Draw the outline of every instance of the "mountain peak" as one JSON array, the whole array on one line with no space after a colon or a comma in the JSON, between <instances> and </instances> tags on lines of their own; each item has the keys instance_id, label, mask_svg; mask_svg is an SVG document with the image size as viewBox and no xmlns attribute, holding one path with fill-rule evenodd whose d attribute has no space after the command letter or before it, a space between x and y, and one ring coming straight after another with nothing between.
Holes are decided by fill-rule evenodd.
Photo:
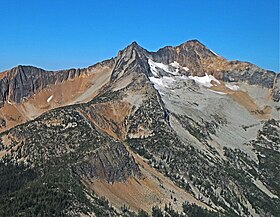
<instances>
[{"instance_id":1,"label":"mountain peak","mask_svg":"<svg viewBox=\"0 0 280 217\"><path fill-rule=\"evenodd\" d=\"M191 39L193 40L189 40L182 44L181 45L191 44L201 46L207 47L197 39Z\"/></svg>"},{"instance_id":2,"label":"mountain peak","mask_svg":"<svg viewBox=\"0 0 280 217\"><path fill-rule=\"evenodd\" d=\"M134 41L128 46L139 47L141 46L135 41Z\"/></svg>"},{"instance_id":3,"label":"mountain peak","mask_svg":"<svg viewBox=\"0 0 280 217\"><path fill-rule=\"evenodd\" d=\"M130 59L134 59L136 55L137 56L141 58L146 57L149 52L142 47L135 41L132 42L132 43L118 53L117 59L123 59L123 58L127 60Z\"/></svg>"},{"instance_id":4,"label":"mountain peak","mask_svg":"<svg viewBox=\"0 0 280 217\"><path fill-rule=\"evenodd\" d=\"M142 67L143 67L147 70L148 70L147 59L150 55L150 53L139 45L136 41L134 41L128 46L123 50L119 52L116 61L115 67L111 77L111 80L116 80L129 72L131 72L131 69L133 69L135 73L136 71L143 72Z\"/></svg>"},{"instance_id":5,"label":"mountain peak","mask_svg":"<svg viewBox=\"0 0 280 217\"><path fill-rule=\"evenodd\" d=\"M194 40L190 40L176 47L177 49L179 48L189 50L196 50L201 52L205 52L209 55L214 54L216 57L216 54L212 52L209 48L198 40L196 39L192 39Z\"/></svg>"},{"instance_id":6,"label":"mountain peak","mask_svg":"<svg viewBox=\"0 0 280 217\"><path fill-rule=\"evenodd\" d=\"M147 50L146 50L142 47L135 41L134 41L129 45L125 48L125 49L120 52L125 53L129 52L129 53L134 50L137 52L147 52Z\"/></svg>"}]
</instances>

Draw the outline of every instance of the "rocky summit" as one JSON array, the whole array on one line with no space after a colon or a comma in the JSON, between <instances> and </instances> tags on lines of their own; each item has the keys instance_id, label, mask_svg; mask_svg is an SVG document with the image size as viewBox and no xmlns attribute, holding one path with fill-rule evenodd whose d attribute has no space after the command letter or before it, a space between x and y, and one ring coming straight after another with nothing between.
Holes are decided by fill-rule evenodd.
<instances>
[{"instance_id":1,"label":"rocky summit","mask_svg":"<svg viewBox=\"0 0 280 217\"><path fill-rule=\"evenodd\" d=\"M134 42L112 58L83 69L73 69L58 71L48 71L30 66L18 66L0 74L0 216L146 216L235 217L239 216L268 217L280 217L280 74L266 70L247 62L230 61L215 53L197 40L192 40L175 47L168 46L153 52L148 51Z\"/></svg>"}]
</instances>

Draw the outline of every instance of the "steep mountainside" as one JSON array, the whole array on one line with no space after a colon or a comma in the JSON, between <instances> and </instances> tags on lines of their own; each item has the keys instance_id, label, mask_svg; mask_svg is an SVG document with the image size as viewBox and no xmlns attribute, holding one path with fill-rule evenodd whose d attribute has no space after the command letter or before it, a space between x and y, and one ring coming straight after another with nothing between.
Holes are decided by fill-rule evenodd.
<instances>
[{"instance_id":1,"label":"steep mountainside","mask_svg":"<svg viewBox=\"0 0 280 217\"><path fill-rule=\"evenodd\" d=\"M37 68L29 66L19 66L8 71L6 71L0 74L0 121L0 132L37 117L43 113L51 109L71 104L90 101L100 90L105 84L109 82L114 61L113 59L96 64L85 69L73 69L54 72L55 71L47 71Z\"/></svg>"},{"instance_id":2,"label":"steep mountainside","mask_svg":"<svg viewBox=\"0 0 280 217\"><path fill-rule=\"evenodd\" d=\"M250 63L237 61L229 61L222 57L218 55L196 40L192 40L185 43L179 46L175 47L170 47L170 46L163 48L156 52L152 54L153 59L157 62L163 63L167 65L171 63L178 62L182 66L189 68L189 73L192 75L204 76L205 74L214 75L215 78L228 82L245 82L252 85L258 85L264 87L273 89L273 96L275 100L279 101L280 86L279 83L280 75L273 72L265 70L258 67Z\"/></svg>"},{"instance_id":3,"label":"steep mountainside","mask_svg":"<svg viewBox=\"0 0 280 217\"><path fill-rule=\"evenodd\" d=\"M49 72L30 67L18 67L1 75L2 102L1 106L2 126L0 153L1 162L0 213L5 216L35 216L44 214L58 216L133 216L151 214L161 213L165 216L280 216L279 168L280 134L279 98L280 82L279 74L262 69L252 64L238 61L229 61L218 55L195 39L176 47L165 47L156 52L149 52L134 42L119 53L116 58L100 63L86 69Z\"/></svg>"}]
</instances>

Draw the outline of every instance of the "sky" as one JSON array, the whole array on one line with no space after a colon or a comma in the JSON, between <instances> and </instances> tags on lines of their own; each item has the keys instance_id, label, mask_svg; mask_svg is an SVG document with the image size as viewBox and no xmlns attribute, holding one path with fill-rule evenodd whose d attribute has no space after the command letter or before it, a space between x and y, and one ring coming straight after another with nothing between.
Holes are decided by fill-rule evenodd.
<instances>
[{"instance_id":1,"label":"sky","mask_svg":"<svg viewBox=\"0 0 280 217\"><path fill-rule=\"evenodd\" d=\"M89 0L0 0L0 72L18 65L31 65L50 70L56 70L69 68L86 67L100 61L116 56L118 51L135 41L147 50L154 51L168 45L175 46L192 39L197 39L217 53L230 60L239 60L251 62L263 68L279 72L279 0L191 0L166 0L150 1L146 0L132 1L123 0L115 1L104 0L100 1Z\"/></svg>"}]
</instances>

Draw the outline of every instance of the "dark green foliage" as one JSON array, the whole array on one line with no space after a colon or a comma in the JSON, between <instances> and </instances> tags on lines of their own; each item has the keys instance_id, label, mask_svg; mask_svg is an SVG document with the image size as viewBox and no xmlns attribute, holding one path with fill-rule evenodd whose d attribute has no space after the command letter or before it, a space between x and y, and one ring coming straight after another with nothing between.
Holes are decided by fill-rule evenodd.
<instances>
[{"instance_id":1,"label":"dark green foliage","mask_svg":"<svg viewBox=\"0 0 280 217\"><path fill-rule=\"evenodd\" d=\"M190 217L221 217L222 215L216 212L210 211L202 208L194 204L185 203L184 205L183 203L183 212L185 213Z\"/></svg>"},{"instance_id":2,"label":"dark green foliage","mask_svg":"<svg viewBox=\"0 0 280 217\"><path fill-rule=\"evenodd\" d=\"M93 212L98 216L109 216L110 212L114 213L114 210L109 206L108 202L103 198L95 198L94 196L90 202L85 194L83 185L72 175L71 171L65 168L60 168L59 166L54 168L49 167L47 171L40 176L33 177L33 179L25 179L25 183L23 185L20 181L18 185L14 184L13 191L3 193L0 198L0 216L75 216L81 213ZM25 178L24 170L20 172L21 168L15 169L12 167L8 167L2 165L1 167L6 167L4 170L10 172L5 174L1 174L1 179L5 180L12 176L16 179L20 180ZM0 186L3 188L10 185Z\"/></svg>"},{"instance_id":3,"label":"dark green foliage","mask_svg":"<svg viewBox=\"0 0 280 217\"><path fill-rule=\"evenodd\" d=\"M170 206L165 205L165 206L164 210L166 214L164 215L166 216L177 217L181 217L184 215L182 214L181 214L176 211Z\"/></svg>"},{"instance_id":4,"label":"dark green foliage","mask_svg":"<svg viewBox=\"0 0 280 217\"><path fill-rule=\"evenodd\" d=\"M252 141L252 144L256 150L259 154L258 157L259 163L258 167L259 173L259 179L266 183L271 191L280 196L280 138L280 131L276 129L280 127L280 122L273 119L266 122L263 127L259 132L259 136L256 140Z\"/></svg>"},{"instance_id":5,"label":"dark green foliage","mask_svg":"<svg viewBox=\"0 0 280 217\"><path fill-rule=\"evenodd\" d=\"M0 201L0 216L15 216L19 215L26 216L62 216L66 214L65 210L70 207L73 201L71 197L70 190L70 179L63 177L63 174L59 174L59 176L55 173L50 173L32 180L28 180L24 185L18 186L17 190L11 192L7 192L1 196ZM13 167L8 166L5 170L9 170L10 174L13 174L14 178L19 180L23 179L23 175L14 171Z\"/></svg>"},{"instance_id":6,"label":"dark green foliage","mask_svg":"<svg viewBox=\"0 0 280 217\"><path fill-rule=\"evenodd\" d=\"M140 210L138 213L138 217L149 217L148 213L143 210Z\"/></svg>"},{"instance_id":7,"label":"dark green foliage","mask_svg":"<svg viewBox=\"0 0 280 217\"><path fill-rule=\"evenodd\" d=\"M6 194L10 194L18 190L24 186L27 183L33 180L37 177L37 173L34 170L30 169L22 164L14 164L10 163L5 165L4 163L0 162L0 197L1 197Z\"/></svg>"},{"instance_id":8,"label":"dark green foliage","mask_svg":"<svg viewBox=\"0 0 280 217\"><path fill-rule=\"evenodd\" d=\"M279 199L273 199L271 198L253 184L253 181L250 175L246 171L246 167L245 169L244 165L242 170L242 164L243 160L248 159L241 155L239 151L227 150L227 154L231 152L235 154L235 156L239 156L239 161L238 159L240 169L235 168L232 164L226 164L225 169L227 175L238 184L241 189L243 189L243 193L253 206L258 212L262 213L262 210L275 216L277 216L280 214L280 210L276 207L280 207L280 203ZM265 180L269 180L271 179L268 177L279 176L275 171L277 171L277 167L275 167L270 170L271 174L267 174ZM275 155L280 155L272 152L268 161L269 161L274 163L278 161L274 159ZM260 175L255 172L252 174L257 174L255 178L261 178L263 170L259 169ZM252 167L257 166L253 163L246 165L251 165ZM278 182L277 178L276 181L272 180L272 184ZM265 168L267 172L270 167L266 166ZM263 166L261 160L259 166ZM244 212L246 209L244 206ZM261 177L258 176L261 175Z\"/></svg>"},{"instance_id":9,"label":"dark green foliage","mask_svg":"<svg viewBox=\"0 0 280 217\"><path fill-rule=\"evenodd\" d=\"M129 206L127 206L124 204L121 208L122 216L127 217L137 217L138 216L135 212L131 211Z\"/></svg>"},{"instance_id":10,"label":"dark green foliage","mask_svg":"<svg viewBox=\"0 0 280 217\"><path fill-rule=\"evenodd\" d=\"M269 149L258 146L258 147L255 148L263 155L258 155L259 163L260 176L259 178L265 182L273 192L274 190L277 195L280 195L280 153ZM262 156L266 156L267 157L262 157Z\"/></svg>"},{"instance_id":11,"label":"dark green foliage","mask_svg":"<svg viewBox=\"0 0 280 217\"><path fill-rule=\"evenodd\" d=\"M152 210L152 217L163 217L163 213L161 209L157 207L153 207Z\"/></svg>"},{"instance_id":12,"label":"dark green foliage","mask_svg":"<svg viewBox=\"0 0 280 217\"><path fill-rule=\"evenodd\" d=\"M37 119L26 124L17 127L5 133L10 135L13 140L12 143L1 148L7 151L11 150L11 147L17 147L16 151L12 151L3 158L0 164L0 203L0 216L77 216L81 213L95 213L96 216L111 216L115 215L115 210L111 208L105 199L96 197L93 192L87 192L84 186L80 181L80 175L88 175L86 174L76 174L77 166L82 163L100 146L105 147L109 145L119 148L119 144L108 137L96 131L93 125L84 118L82 114L74 110L67 108L48 112ZM16 163L21 159L24 159L26 165Z\"/></svg>"}]
</instances>

